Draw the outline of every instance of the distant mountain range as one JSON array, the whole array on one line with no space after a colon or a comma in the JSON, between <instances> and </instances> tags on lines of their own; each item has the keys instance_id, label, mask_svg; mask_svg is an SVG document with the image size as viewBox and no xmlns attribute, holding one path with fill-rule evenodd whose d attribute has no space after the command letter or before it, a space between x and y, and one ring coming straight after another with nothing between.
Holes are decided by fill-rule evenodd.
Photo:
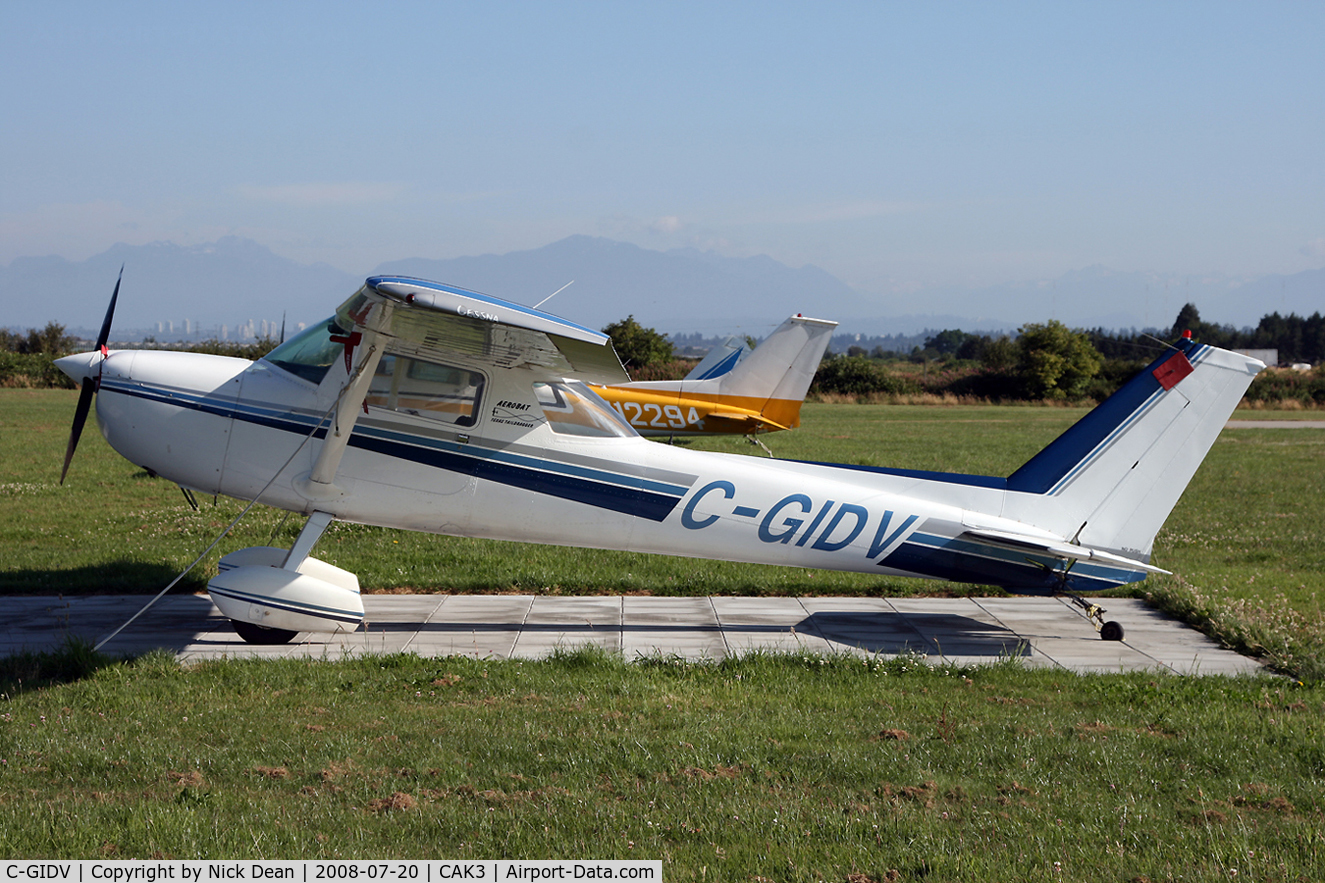
<instances>
[{"instance_id":1,"label":"distant mountain range","mask_svg":"<svg viewBox=\"0 0 1325 883\"><path fill-rule=\"evenodd\" d=\"M544 305L544 309L595 329L633 314L642 324L669 332L698 332L708 335L741 333L762 336L795 312L822 318L869 315L869 300L826 271L809 265L795 270L768 257L726 258L690 248L661 252L603 238L572 236L539 249L503 254L441 260L409 259L384 263L374 272L390 272L449 282L532 306L569 282L574 283Z\"/></svg>"},{"instance_id":2,"label":"distant mountain range","mask_svg":"<svg viewBox=\"0 0 1325 883\"><path fill-rule=\"evenodd\" d=\"M794 312L839 320L842 333L877 335L957 328L969 331L1000 330L1055 318L1074 327L1168 328L1185 302L1195 303L1204 320L1241 327L1253 325L1267 312L1325 313L1325 269L1244 279L1149 274L1090 267L1045 281L1011 283L979 289L935 288L901 295L859 292L817 266L789 267L768 257L728 258L690 248L659 252L598 237L571 236L538 249L441 260L414 258L387 261L356 276L323 264L305 265L278 256L254 241L230 236L201 247L159 243L142 246L119 245L79 263L57 257L19 258L0 270L0 325L20 329L57 321L73 330L98 328L121 263L126 269L115 325L120 334L153 333L158 322L175 324L164 339L178 339L185 319L206 338L250 321L310 323L327 315L371 274L394 273L444 281L531 306L574 280L543 309L596 329L629 315L661 331L711 336L739 333L761 336Z\"/></svg>"},{"instance_id":3,"label":"distant mountain range","mask_svg":"<svg viewBox=\"0 0 1325 883\"><path fill-rule=\"evenodd\" d=\"M214 336L223 323L233 329L247 320L279 322L285 312L292 323L315 321L329 314L364 281L324 264L305 265L278 256L251 240L228 236L212 244L195 246L155 243L143 246L117 245L82 262L72 262L59 257L19 258L0 271L0 325L23 328L38 327L53 319L72 330L91 330L91 337L101 325L120 267L124 265L124 278L115 318L115 330L122 335L130 330L152 333L157 322L173 322L178 330L186 319L203 328L204 336Z\"/></svg>"}]
</instances>

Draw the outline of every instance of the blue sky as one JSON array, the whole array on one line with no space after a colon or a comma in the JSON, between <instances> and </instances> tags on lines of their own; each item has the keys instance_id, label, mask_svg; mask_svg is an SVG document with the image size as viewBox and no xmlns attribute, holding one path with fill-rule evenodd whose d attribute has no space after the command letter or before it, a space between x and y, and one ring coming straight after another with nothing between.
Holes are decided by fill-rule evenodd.
<instances>
[{"instance_id":1,"label":"blue sky","mask_svg":"<svg viewBox=\"0 0 1325 883\"><path fill-rule=\"evenodd\" d=\"M574 233L606 236L656 248L691 245L733 256L766 254L793 266L812 262L865 291L885 292L1045 278L1089 265L1167 273L1286 274L1325 266L1325 3L373 3L36 3L0 0L0 262L50 253L79 261L118 242L195 244L240 234L301 262L323 261L356 274L404 256L437 258L534 248Z\"/></svg>"}]
</instances>

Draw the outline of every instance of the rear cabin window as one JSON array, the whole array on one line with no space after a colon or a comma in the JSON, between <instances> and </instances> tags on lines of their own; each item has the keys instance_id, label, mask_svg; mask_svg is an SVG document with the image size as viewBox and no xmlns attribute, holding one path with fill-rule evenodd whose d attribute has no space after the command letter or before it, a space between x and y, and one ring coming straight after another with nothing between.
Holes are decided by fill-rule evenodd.
<instances>
[{"instance_id":1,"label":"rear cabin window","mask_svg":"<svg viewBox=\"0 0 1325 883\"><path fill-rule=\"evenodd\" d=\"M553 431L562 434L595 437L634 437L639 434L606 402L583 383L575 382L539 383L533 385L535 397Z\"/></svg>"},{"instance_id":2,"label":"rear cabin window","mask_svg":"<svg viewBox=\"0 0 1325 883\"><path fill-rule=\"evenodd\" d=\"M463 427L475 425L484 384L483 375L467 369L388 354L381 357L365 401L369 405L433 419Z\"/></svg>"}]
</instances>

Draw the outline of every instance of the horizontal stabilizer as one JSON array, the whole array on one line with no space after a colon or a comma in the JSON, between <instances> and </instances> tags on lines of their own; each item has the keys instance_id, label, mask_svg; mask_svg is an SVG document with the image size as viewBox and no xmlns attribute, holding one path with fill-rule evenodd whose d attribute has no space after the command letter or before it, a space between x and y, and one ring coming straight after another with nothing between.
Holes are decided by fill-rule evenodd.
<instances>
[{"instance_id":1,"label":"horizontal stabilizer","mask_svg":"<svg viewBox=\"0 0 1325 883\"><path fill-rule=\"evenodd\" d=\"M1039 553L1064 560L1086 560L1154 574L1169 574L1170 572L1143 562L1113 553L1081 546L1063 541L1058 541L1008 532L983 529L968 529L963 535L983 543L1013 550Z\"/></svg>"},{"instance_id":2,"label":"horizontal stabilizer","mask_svg":"<svg viewBox=\"0 0 1325 883\"><path fill-rule=\"evenodd\" d=\"M747 420L776 427L780 430L789 428L780 424L763 416L741 411L713 411L707 417L730 420Z\"/></svg>"}]
</instances>

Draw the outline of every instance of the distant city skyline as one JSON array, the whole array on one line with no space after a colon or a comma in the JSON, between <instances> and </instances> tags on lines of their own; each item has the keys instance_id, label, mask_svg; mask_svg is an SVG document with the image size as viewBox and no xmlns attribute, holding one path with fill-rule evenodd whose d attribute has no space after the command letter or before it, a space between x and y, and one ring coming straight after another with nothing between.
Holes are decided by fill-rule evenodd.
<instances>
[{"instance_id":1,"label":"distant city skyline","mask_svg":"<svg viewBox=\"0 0 1325 883\"><path fill-rule=\"evenodd\" d=\"M794 269L811 263L879 302L939 287L956 291L1053 278L1096 265L1133 273L1241 278L1325 268L1325 3L831 3L487 4L265 5L9 4L0 38L0 115L0 264L54 254L78 262L120 243L200 245L239 235L292 260L361 276L386 261L509 253L585 233L661 250L689 246L732 258L766 254Z\"/></svg>"},{"instance_id":2,"label":"distant city skyline","mask_svg":"<svg viewBox=\"0 0 1325 883\"><path fill-rule=\"evenodd\" d=\"M281 321L247 319L232 325L228 323L203 324L189 319L180 320L177 329L175 320L158 320L146 329L136 328L131 330L141 333L145 331L155 335L181 335L174 339L189 340L212 339L227 341L233 339L239 341L260 339L265 337L278 338L281 330ZM300 322L287 327L287 334L297 333L307 327L306 323Z\"/></svg>"}]
</instances>

